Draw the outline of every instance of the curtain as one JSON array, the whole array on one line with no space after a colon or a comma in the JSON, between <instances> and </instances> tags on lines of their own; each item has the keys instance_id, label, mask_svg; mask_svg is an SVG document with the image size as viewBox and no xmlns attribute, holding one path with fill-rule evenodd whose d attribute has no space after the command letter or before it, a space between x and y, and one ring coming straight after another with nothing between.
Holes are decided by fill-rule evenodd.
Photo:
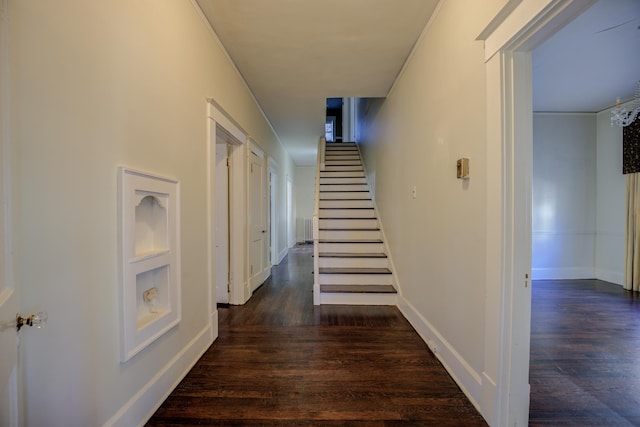
<instances>
[{"instance_id":1,"label":"curtain","mask_svg":"<svg viewBox=\"0 0 640 427\"><path fill-rule=\"evenodd\" d=\"M630 173L626 175L627 204L626 209L626 238L625 261L624 288L628 290L640 291L640 214L639 210L640 202L640 173Z\"/></svg>"}]
</instances>

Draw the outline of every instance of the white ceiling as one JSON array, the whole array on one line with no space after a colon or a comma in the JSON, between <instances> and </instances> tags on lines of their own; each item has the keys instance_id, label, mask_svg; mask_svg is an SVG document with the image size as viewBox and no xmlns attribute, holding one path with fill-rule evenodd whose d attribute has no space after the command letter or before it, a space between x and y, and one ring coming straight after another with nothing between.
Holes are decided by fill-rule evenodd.
<instances>
[{"instance_id":1,"label":"white ceiling","mask_svg":"<svg viewBox=\"0 0 640 427\"><path fill-rule=\"evenodd\" d=\"M196 0L274 127L281 141L297 165L315 165L318 138L324 134L326 97L382 97L386 96L439 0L313 0Z\"/></svg>"},{"instance_id":2,"label":"white ceiling","mask_svg":"<svg viewBox=\"0 0 640 427\"><path fill-rule=\"evenodd\" d=\"M269 119L283 144L297 165L314 165L317 139L323 134L326 97L385 97L438 3L436 0L352 0L196 0ZM616 97L630 98L640 75L640 0L601 0L533 52L534 111L598 112L612 106Z\"/></svg>"},{"instance_id":3,"label":"white ceiling","mask_svg":"<svg viewBox=\"0 0 640 427\"><path fill-rule=\"evenodd\" d=\"M533 52L533 90L535 111L571 112L598 112L613 106L617 96L627 101L631 98L636 84L640 79L640 0L600 0Z\"/></svg>"}]
</instances>

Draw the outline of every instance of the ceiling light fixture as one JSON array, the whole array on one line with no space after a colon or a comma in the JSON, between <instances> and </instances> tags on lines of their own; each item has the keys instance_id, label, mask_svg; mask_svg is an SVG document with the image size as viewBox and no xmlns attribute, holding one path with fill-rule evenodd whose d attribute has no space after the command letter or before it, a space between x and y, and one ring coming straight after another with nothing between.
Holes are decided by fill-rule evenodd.
<instances>
[{"instance_id":1,"label":"ceiling light fixture","mask_svg":"<svg viewBox=\"0 0 640 427\"><path fill-rule=\"evenodd\" d=\"M616 104L615 108L611 111L611 124L612 126L616 125L622 127L628 126L633 123L636 118L640 113L640 81L638 81L635 92L633 101L630 106L630 110L624 107L621 107L621 103L620 98L617 98Z\"/></svg>"}]
</instances>

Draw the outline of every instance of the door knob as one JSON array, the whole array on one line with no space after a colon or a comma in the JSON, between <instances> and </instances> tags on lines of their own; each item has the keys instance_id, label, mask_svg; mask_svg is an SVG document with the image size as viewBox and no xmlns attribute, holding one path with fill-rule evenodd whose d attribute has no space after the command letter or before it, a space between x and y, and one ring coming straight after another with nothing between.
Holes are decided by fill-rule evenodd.
<instances>
[{"instance_id":1,"label":"door knob","mask_svg":"<svg viewBox=\"0 0 640 427\"><path fill-rule=\"evenodd\" d=\"M24 317L19 314L16 315L16 327L18 332L24 325L32 327L40 328L44 327L48 320L48 316L46 312L39 312L26 317Z\"/></svg>"}]
</instances>

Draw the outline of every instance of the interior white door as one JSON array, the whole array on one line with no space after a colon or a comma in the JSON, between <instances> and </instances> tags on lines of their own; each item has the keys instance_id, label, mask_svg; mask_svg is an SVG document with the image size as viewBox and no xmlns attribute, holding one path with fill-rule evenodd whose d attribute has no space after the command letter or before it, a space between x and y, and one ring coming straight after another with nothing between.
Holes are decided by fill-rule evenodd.
<instances>
[{"instance_id":1,"label":"interior white door","mask_svg":"<svg viewBox=\"0 0 640 427\"><path fill-rule=\"evenodd\" d=\"M249 233L250 237L249 260L249 273L251 290L252 292L263 283L265 279L265 269L267 265L267 250L268 250L266 210L266 183L264 169L264 159L260 157L257 153L251 150L250 159L249 182Z\"/></svg>"},{"instance_id":2,"label":"interior white door","mask_svg":"<svg viewBox=\"0 0 640 427\"><path fill-rule=\"evenodd\" d=\"M18 341L16 325L16 315L19 309L19 302L18 293L12 280L10 256L11 252L11 241L10 214L12 207L10 193L11 188L9 162L6 158L10 135L9 120L9 74L8 53L9 49L8 34L8 0L0 0L0 176L1 180L0 185L0 427L16 427L20 424L19 415L21 406L19 401L18 350Z\"/></svg>"},{"instance_id":3,"label":"interior white door","mask_svg":"<svg viewBox=\"0 0 640 427\"><path fill-rule=\"evenodd\" d=\"M216 272L215 276L216 284L216 299L217 303L229 304L230 278L230 255L229 251L230 247L229 234L229 177L228 154L228 146L226 143L216 144L216 172L215 195L215 216Z\"/></svg>"}]
</instances>

